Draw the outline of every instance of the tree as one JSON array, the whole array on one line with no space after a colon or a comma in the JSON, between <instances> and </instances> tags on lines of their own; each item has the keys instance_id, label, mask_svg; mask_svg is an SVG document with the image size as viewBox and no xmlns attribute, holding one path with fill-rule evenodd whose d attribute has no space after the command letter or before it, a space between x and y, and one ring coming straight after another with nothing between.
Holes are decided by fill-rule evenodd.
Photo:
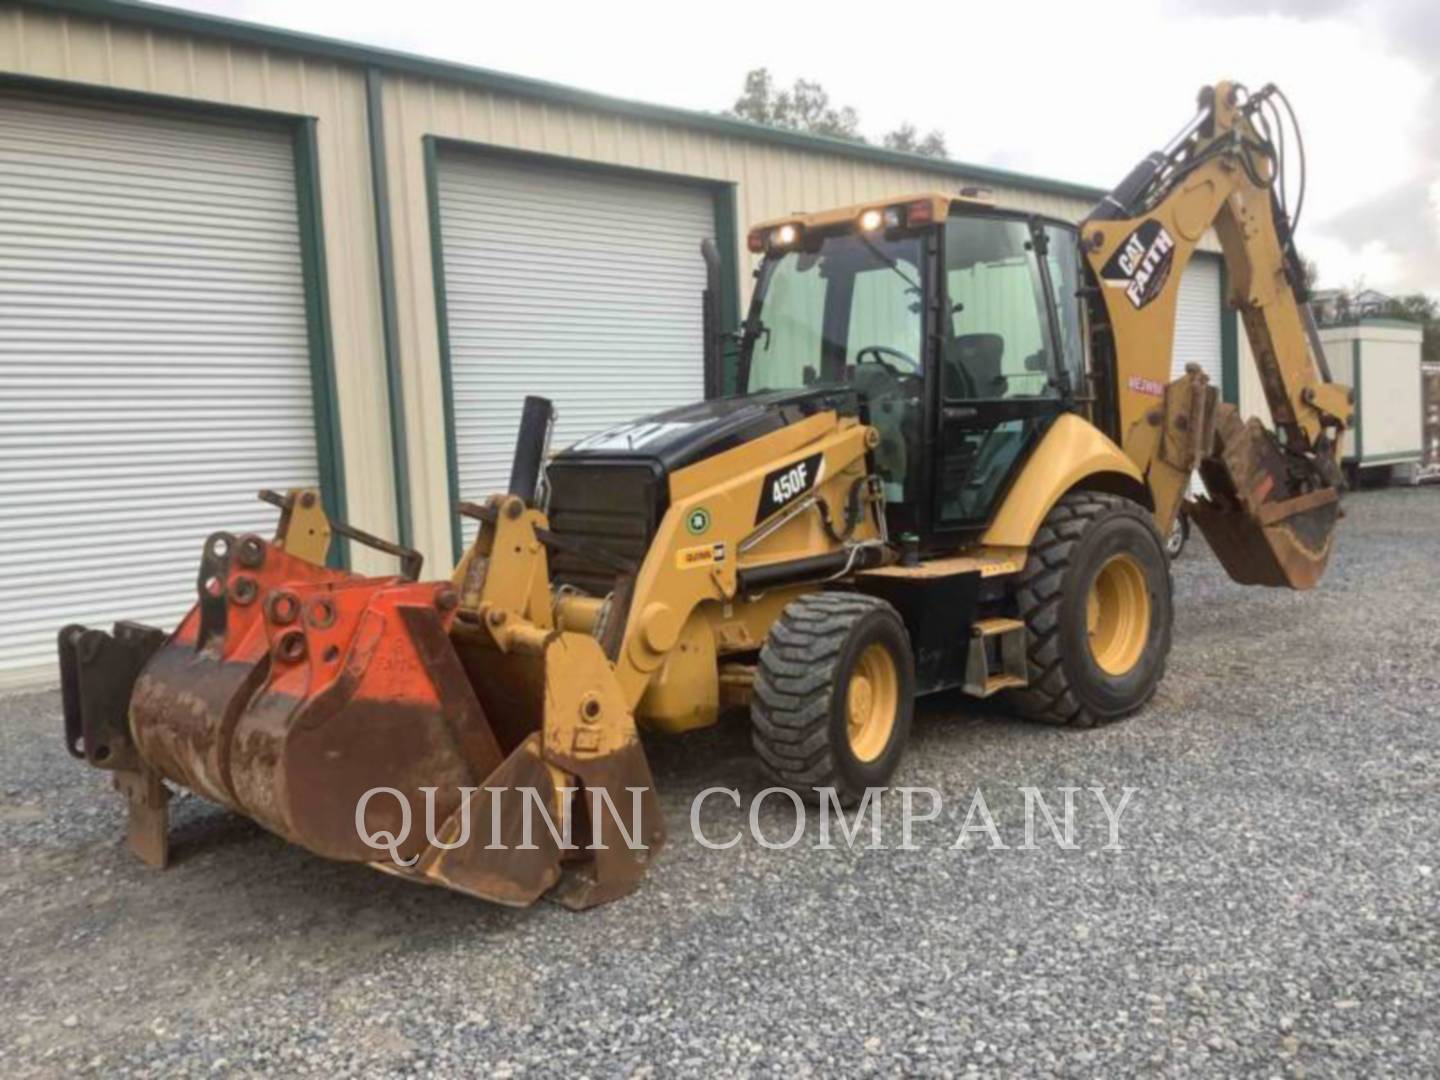
<instances>
[{"instance_id":1,"label":"tree","mask_svg":"<svg viewBox=\"0 0 1440 1080\"><path fill-rule=\"evenodd\" d=\"M1440 300L1419 292L1397 297L1384 297L1377 310L1375 298L1379 294L1367 287L1363 279L1358 279L1349 286L1339 290L1331 302L1331 306L1322 322L1343 325L1361 318L1375 316L1412 322L1422 328L1422 359L1428 362L1440 362Z\"/></svg>"},{"instance_id":2,"label":"tree","mask_svg":"<svg viewBox=\"0 0 1440 1080\"><path fill-rule=\"evenodd\" d=\"M725 115L768 126L836 137L862 143L869 142L859 130L859 114L852 106L834 106L827 91L817 81L799 78L788 88L778 87L768 68L760 67L746 72L742 92ZM914 125L907 122L882 137L882 144L887 148L938 158L947 157L943 134L935 129L920 137Z\"/></svg>"},{"instance_id":3,"label":"tree","mask_svg":"<svg viewBox=\"0 0 1440 1080\"><path fill-rule=\"evenodd\" d=\"M1414 293L1388 300L1382 310L1383 317L1405 320L1419 324L1422 329L1422 359L1428 362L1440 362L1440 305L1436 299L1421 293Z\"/></svg>"},{"instance_id":4,"label":"tree","mask_svg":"<svg viewBox=\"0 0 1440 1080\"><path fill-rule=\"evenodd\" d=\"M948 154L943 134L937 130L931 130L922 139L913 124L906 122L899 127L883 136L882 144L889 149L918 154L922 156L938 158L946 158Z\"/></svg>"},{"instance_id":5,"label":"tree","mask_svg":"<svg viewBox=\"0 0 1440 1080\"><path fill-rule=\"evenodd\" d=\"M1382 309L1383 317L1393 318L1428 324L1435 322L1437 318L1437 300L1422 293L1415 293L1404 296L1389 299Z\"/></svg>"},{"instance_id":6,"label":"tree","mask_svg":"<svg viewBox=\"0 0 1440 1080\"><path fill-rule=\"evenodd\" d=\"M820 84L811 80L797 79L789 89L777 88L768 68L761 67L747 72L743 92L728 112L731 116L774 127L832 136L860 142L866 141L858 131L859 119L855 109L848 106L832 107L828 94Z\"/></svg>"}]
</instances>

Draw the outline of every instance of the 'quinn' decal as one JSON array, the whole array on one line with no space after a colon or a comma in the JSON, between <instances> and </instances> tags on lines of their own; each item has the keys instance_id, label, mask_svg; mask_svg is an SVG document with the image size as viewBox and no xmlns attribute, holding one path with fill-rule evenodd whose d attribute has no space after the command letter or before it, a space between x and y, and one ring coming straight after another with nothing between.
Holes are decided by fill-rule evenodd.
<instances>
[{"instance_id":1,"label":"'quinn' decal","mask_svg":"<svg viewBox=\"0 0 1440 1080\"><path fill-rule=\"evenodd\" d=\"M822 465L823 453L816 453L800 461L779 468L767 474L763 482L755 522L759 524L812 489L817 483Z\"/></svg>"},{"instance_id":2,"label":"'quinn' decal","mask_svg":"<svg viewBox=\"0 0 1440 1080\"><path fill-rule=\"evenodd\" d=\"M710 544L704 544L680 549L676 555L676 567L682 570L714 565L726 561L726 544L722 542Z\"/></svg>"},{"instance_id":3,"label":"'quinn' decal","mask_svg":"<svg viewBox=\"0 0 1440 1080\"><path fill-rule=\"evenodd\" d=\"M1172 266L1174 251L1174 240L1158 220L1150 219L1141 223L1128 237L1102 268L1100 276L1108 286L1123 288L1128 299L1136 309L1142 308L1156 298L1166 283Z\"/></svg>"}]
</instances>

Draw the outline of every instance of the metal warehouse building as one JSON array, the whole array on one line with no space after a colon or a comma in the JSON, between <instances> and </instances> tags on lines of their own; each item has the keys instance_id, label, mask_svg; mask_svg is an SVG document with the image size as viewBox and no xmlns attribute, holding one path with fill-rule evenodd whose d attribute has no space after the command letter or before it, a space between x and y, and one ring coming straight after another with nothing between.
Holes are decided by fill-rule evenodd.
<instances>
[{"instance_id":1,"label":"metal warehouse building","mask_svg":"<svg viewBox=\"0 0 1440 1080\"><path fill-rule=\"evenodd\" d=\"M202 538L215 529L270 531L275 511L255 500L256 490L322 483L332 514L421 549L432 571L449 570L461 539L452 504L503 487L521 398L529 390L556 399L561 443L621 420L702 396L700 240L713 236L724 258L724 318L733 325L748 293L751 266L741 238L748 223L780 214L930 188L989 187L1000 203L1077 221L1102 192L1080 186L776 130L303 35L114 0L0 1L0 685L50 675L58 626L128 617L170 626L190 604ZM1183 281L1175 362L1200 361L1235 396L1236 323L1222 314L1223 269L1215 254L1198 255ZM359 570L389 570L388 561L358 548L343 555Z\"/></svg>"}]
</instances>

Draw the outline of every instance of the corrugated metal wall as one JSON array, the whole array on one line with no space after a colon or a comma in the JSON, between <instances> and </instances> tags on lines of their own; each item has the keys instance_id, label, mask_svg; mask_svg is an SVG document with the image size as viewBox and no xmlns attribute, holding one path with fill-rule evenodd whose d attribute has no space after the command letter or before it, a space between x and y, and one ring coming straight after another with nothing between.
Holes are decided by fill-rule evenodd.
<instances>
[{"instance_id":1,"label":"corrugated metal wall","mask_svg":"<svg viewBox=\"0 0 1440 1080\"><path fill-rule=\"evenodd\" d=\"M411 435L410 471L415 500L415 541L431 560L448 560L450 534L443 401L431 262L430 223L422 140L428 135L511 149L737 185L736 249L745 253L744 232L750 223L802 209L817 209L901 193L959 186L954 174L864 161L838 154L815 152L622 115L528 99L416 76L394 75L385 77L385 118L394 225L407 427ZM1083 200L1019 189L993 189L1000 203L1075 221L1089 207ZM742 301L749 296L751 263L748 256L741 270Z\"/></svg>"},{"instance_id":2,"label":"corrugated metal wall","mask_svg":"<svg viewBox=\"0 0 1440 1080\"><path fill-rule=\"evenodd\" d=\"M960 181L953 173L861 159L821 148L811 150L614 110L557 103L443 79L386 71L383 102L394 248L398 330L415 540L433 571L450 564L446 446L423 139L433 136L735 185L737 248L743 254L746 225L776 215L917 190L955 188ZM397 534L370 167L364 68L337 60L195 33L135 26L131 21L62 14L0 1L0 72L317 118L326 259L349 513L355 524L392 537ZM1000 187L994 190L1001 203L1075 221L1087 208L1087 201L1028 189ZM362 551L355 556L361 570L381 566ZM750 287L748 256L739 281L745 297ZM1148 144L1149 135L1137 131L1137 147Z\"/></svg>"},{"instance_id":3,"label":"corrugated metal wall","mask_svg":"<svg viewBox=\"0 0 1440 1080\"><path fill-rule=\"evenodd\" d=\"M379 309L373 201L371 195L363 72L333 61L213 39L148 29L119 22L71 16L0 3L0 73L71 82L86 88L141 93L210 104L316 117L332 337L337 373L339 418L349 485L347 510L355 523L380 534L395 534L395 514ZM358 547L354 556L358 568L388 568L393 560L375 559Z\"/></svg>"},{"instance_id":4,"label":"corrugated metal wall","mask_svg":"<svg viewBox=\"0 0 1440 1080\"><path fill-rule=\"evenodd\" d=\"M705 273L696 238L714 235L713 201L705 187L633 180L591 170L541 169L516 158L444 150L439 157L438 180L459 489L463 497L477 497L506 488L524 397L534 393L551 399L557 412L552 444L558 448L644 414L689 403L704 397L701 302ZM587 208L584 222L569 220L574 205ZM476 522L464 520L464 543L474 536Z\"/></svg>"}]
</instances>

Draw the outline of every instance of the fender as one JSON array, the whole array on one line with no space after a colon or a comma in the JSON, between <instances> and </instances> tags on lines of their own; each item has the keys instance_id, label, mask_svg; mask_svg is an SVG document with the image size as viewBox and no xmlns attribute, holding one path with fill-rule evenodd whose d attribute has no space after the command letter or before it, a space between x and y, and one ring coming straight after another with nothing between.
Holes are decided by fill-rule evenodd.
<instances>
[{"instance_id":1,"label":"fender","mask_svg":"<svg viewBox=\"0 0 1440 1080\"><path fill-rule=\"evenodd\" d=\"M1149 507L1151 502L1145 482L1134 462L1107 436L1079 415L1067 413L1056 419L1022 469L981 541L985 546L1028 547L1046 515L1065 493L1093 477L1099 482L1092 485L1126 494Z\"/></svg>"}]
</instances>

